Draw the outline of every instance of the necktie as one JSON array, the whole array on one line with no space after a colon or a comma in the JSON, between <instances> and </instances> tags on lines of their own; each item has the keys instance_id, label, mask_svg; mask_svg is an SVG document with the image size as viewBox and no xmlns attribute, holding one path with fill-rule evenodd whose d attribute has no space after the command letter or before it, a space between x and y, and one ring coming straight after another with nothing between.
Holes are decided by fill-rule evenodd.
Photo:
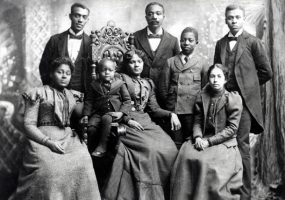
<instances>
[{"instance_id":1,"label":"necktie","mask_svg":"<svg viewBox=\"0 0 285 200\"><path fill-rule=\"evenodd\" d=\"M228 40L231 41L237 41L237 37L228 37Z\"/></svg>"},{"instance_id":2,"label":"necktie","mask_svg":"<svg viewBox=\"0 0 285 200\"><path fill-rule=\"evenodd\" d=\"M185 58L184 56L185 64L189 61L188 60L190 59L186 56Z\"/></svg>"},{"instance_id":3,"label":"necktie","mask_svg":"<svg viewBox=\"0 0 285 200\"><path fill-rule=\"evenodd\" d=\"M156 34L150 34L149 33L148 38L162 38L162 35Z\"/></svg>"},{"instance_id":4,"label":"necktie","mask_svg":"<svg viewBox=\"0 0 285 200\"><path fill-rule=\"evenodd\" d=\"M79 35L77 35L69 34L71 40L72 39L76 39L81 40L83 38L83 34Z\"/></svg>"}]
</instances>

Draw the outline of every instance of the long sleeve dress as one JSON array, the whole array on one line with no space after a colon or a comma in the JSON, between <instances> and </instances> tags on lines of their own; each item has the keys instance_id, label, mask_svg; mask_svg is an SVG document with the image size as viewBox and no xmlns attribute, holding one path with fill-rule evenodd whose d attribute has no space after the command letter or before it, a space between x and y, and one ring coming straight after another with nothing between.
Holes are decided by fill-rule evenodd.
<instances>
[{"instance_id":1,"label":"long sleeve dress","mask_svg":"<svg viewBox=\"0 0 285 200\"><path fill-rule=\"evenodd\" d=\"M194 114L195 116L193 132L193 138L200 137L208 140L210 146L203 150L196 150L191 140L188 141L183 144L178 155L171 173L171 200L236 200L240 199L239 189L242 185L242 165L241 156L237 146L236 133L240 120L242 109L242 100L237 92L233 92L223 91L219 93L213 92L208 84L198 97L195 106Z\"/></svg>"},{"instance_id":2,"label":"long sleeve dress","mask_svg":"<svg viewBox=\"0 0 285 200\"><path fill-rule=\"evenodd\" d=\"M113 163L112 169L106 185L103 191L103 199L110 200L143 200L164 200L165 196L164 191L169 181L170 173L173 164L177 155L177 149L171 138L157 125L151 120L150 115L157 117L168 117L170 112L162 109L159 107L155 97L153 83L148 79L141 79L131 78L125 75L123 75L125 81L127 85L132 101L132 108L128 115L129 119L134 119L142 125L144 129L143 131L139 131L133 128L127 127L127 135L119 137L119 147Z\"/></svg>"},{"instance_id":3,"label":"long sleeve dress","mask_svg":"<svg viewBox=\"0 0 285 200\"><path fill-rule=\"evenodd\" d=\"M81 142L77 134L70 128L69 123L70 116L75 107L76 103L72 93L68 90L59 91L49 86L42 86L44 87L35 88L28 92L24 93L25 105L26 105L24 122L25 126L32 126L29 131L33 131L36 134L42 134L55 141L61 141L64 147L65 153L61 154L53 152L47 147L30 139L25 149L22 168L20 172L17 190L15 195L15 199L23 200L27 199L46 200L76 200L80 199L89 200L101 200L94 171L90 155L85 144Z\"/></svg>"}]
</instances>

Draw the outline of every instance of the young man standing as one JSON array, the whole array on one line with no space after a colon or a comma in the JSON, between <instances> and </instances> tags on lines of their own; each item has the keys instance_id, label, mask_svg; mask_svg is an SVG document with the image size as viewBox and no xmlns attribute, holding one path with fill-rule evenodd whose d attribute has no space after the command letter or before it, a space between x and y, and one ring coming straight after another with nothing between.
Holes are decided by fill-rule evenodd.
<instances>
[{"instance_id":1,"label":"young man standing","mask_svg":"<svg viewBox=\"0 0 285 200\"><path fill-rule=\"evenodd\" d=\"M86 84L91 82L91 69L89 69L87 64L88 50L90 43L90 39L88 35L83 31L85 25L89 19L89 14L90 10L82 4L78 3L74 3L71 7L71 12L69 15L71 22L71 27L67 30L59 34L53 35L49 40L44 50L39 67L40 74L43 85L50 84L49 71L49 67L54 59L66 56L70 58L74 63L75 67L70 84L70 89L72 89L83 93L86 89Z\"/></svg>"},{"instance_id":2,"label":"young man standing","mask_svg":"<svg viewBox=\"0 0 285 200\"><path fill-rule=\"evenodd\" d=\"M230 32L217 42L215 50L214 63L221 63L229 69L228 80L226 86L229 91L238 91L243 100L243 110L237 134L238 146L242 157L244 174L243 172L243 186L241 189L241 199L244 200L250 199L251 195L251 177L250 156L249 133L251 132L257 134L264 131L263 124L263 118L260 91L260 86L272 78L272 71L265 51L261 41L257 38L244 31L243 28L245 17L245 9L239 5L230 5L226 7L225 14L225 21L229 28Z\"/></svg>"},{"instance_id":3,"label":"young man standing","mask_svg":"<svg viewBox=\"0 0 285 200\"><path fill-rule=\"evenodd\" d=\"M134 34L135 39L134 42L136 48L143 51L146 55L146 60L143 62L145 63L143 71L141 75L144 77L151 78L154 82L157 88L161 72L165 69L167 59L175 55L179 54L180 50L177 38L176 38L167 32L162 28L162 24L165 17L165 13L164 6L157 2L152 2L147 5L145 9L146 19L148 26L143 29L136 32ZM162 101L158 92L158 102L161 106L165 108L165 106ZM158 87L157 91L161 91Z\"/></svg>"}]
</instances>

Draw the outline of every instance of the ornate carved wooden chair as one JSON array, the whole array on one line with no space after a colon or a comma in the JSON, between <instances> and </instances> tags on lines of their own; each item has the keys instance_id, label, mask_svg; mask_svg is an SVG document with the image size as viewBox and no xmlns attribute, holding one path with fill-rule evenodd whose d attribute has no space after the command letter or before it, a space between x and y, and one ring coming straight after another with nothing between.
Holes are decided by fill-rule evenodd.
<instances>
[{"instance_id":1,"label":"ornate carved wooden chair","mask_svg":"<svg viewBox=\"0 0 285 200\"><path fill-rule=\"evenodd\" d=\"M92 75L92 79L98 78L96 65L97 66L101 59L105 58L109 58L116 61L117 65L117 68L120 68L123 60L123 56L126 51L134 48L134 38L132 34L125 32L120 28L116 26L114 21L108 21L107 26L102 27L100 30L91 31L91 36L90 34L91 42L91 61ZM112 135L124 135L126 130L124 126L117 123L112 123ZM87 141L87 126L85 126L84 137L86 143Z\"/></svg>"},{"instance_id":2,"label":"ornate carved wooden chair","mask_svg":"<svg viewBox=\"0 0 285 200\"><path fill-rule=\"evenodd\" d=\"M91 38L91 52L92 66L91 64L92 70L92 78L96 79L97 78L96 73L96 66L99 61L103 58L108 58L112 59L116 61L118 67L120 67L123 60L123 56L126 51L131 49L134 48L134 38L132 34L123 31L121 28L117 27L113 21L109 21L106 26L105 26L100 30L92 31L90 36Z\"/></svg>"},{"instance_id":3,"label":"ornate carved wooden chair","mask_svg":"<svg viewBox=\"0 0 285 200\"><path fill-rule=\"evenodd\" d=\"M117 27L113 21L109 21L106 26L103 27L99 30L92 31L90 36L91 40L91 49L90 47L91 55L92 79L98 79L97 70L97 66L101 59L105 58L109 58L116 61L118 69L121 65L123 60L123 56L126 51L134 48L134 39L132 34L123 31L121 28ZM98 182L100 189L104 184L104 180L106 179L106 175L112 163L112 158L109 156L102 158L93 158L96 165L94 165ZM108 147L108 151L111 151L111 156L115 149L116 152L117 139L119 136L125 135L126 129L124 125L117 123L112 123L112 127L111 134L112 136L109 143L112 148ZM86 143L87 141L87 125L85 125L83 136Z\"/></svg>"},{"instance_id":4,"label":"ornate carved wooden chair","mask_svg":"<svg viewBox=\"0 0 285 200\"><path fill-rule=\"evenodd\" d=\"M134 48L134 38L132 34L125 32L120 28L116 26L114 21L108 21L107 26L102 27L100 30L91 31L91 36L90 34L91 42L91 61L92 75L92 79L98 78L96 66L97 66L101 59L105 58L109 58L116 61L117 65L117 68L120 68L123 60L123 56L126 51ZM124 135L126 131L125 126L121 125L117 123L112 123L112 135ZM83 136L86 143L87 141L87 125L84 128L84 134Z\"/></svg>"}]
</instances>

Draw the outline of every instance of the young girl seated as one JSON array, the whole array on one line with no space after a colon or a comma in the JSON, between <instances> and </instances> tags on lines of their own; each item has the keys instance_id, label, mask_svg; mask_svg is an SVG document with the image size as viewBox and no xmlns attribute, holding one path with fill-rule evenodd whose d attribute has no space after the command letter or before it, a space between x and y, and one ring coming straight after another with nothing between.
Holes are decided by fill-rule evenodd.
<instances>
[{"instance_id":1,"label":"young girl seated","mask_svg":"<svg viewBox=\"0 0 285 200\"><path fill-rule=\"evenodd\" d=\"M103 157L106 153L108 137L109 137L111 129L111 123L115 121L119 121L124 114L127 115L131 106L131 99L125 83L121 80L114 77L115 73L116 63L109 59L105 58L100 61L98 66L99 78L98 80L93 81L88 89L84 102L83 114L84 116L82 121L85 123L88 123L88 144L89 150L93 156L98 157ZM101 137L98 145L94 151L96 139L100 130L101 134Z\"/></svg>"},{"instance_id":2,"label":"young girl seated","mask_svg":"<svg viewBox=\"0 0 285 200\"><path fill-rule=\"evenodd\" d=\"M240 96L237 92L229 92L225 89L226 77L227 73L225 68L220 64L215 64L208 69L208 83L203 89L198 97L195 104L194 115L193 140L189 140L183 144L173 167L171 181L171 199L188 200L208 200L213 199L217 200L236 199L240 199L240 195L237 190L242 186L242 163L240 153L237 146L236 135L242 111L242 100Z\"/></svg>"}]
</instances>

